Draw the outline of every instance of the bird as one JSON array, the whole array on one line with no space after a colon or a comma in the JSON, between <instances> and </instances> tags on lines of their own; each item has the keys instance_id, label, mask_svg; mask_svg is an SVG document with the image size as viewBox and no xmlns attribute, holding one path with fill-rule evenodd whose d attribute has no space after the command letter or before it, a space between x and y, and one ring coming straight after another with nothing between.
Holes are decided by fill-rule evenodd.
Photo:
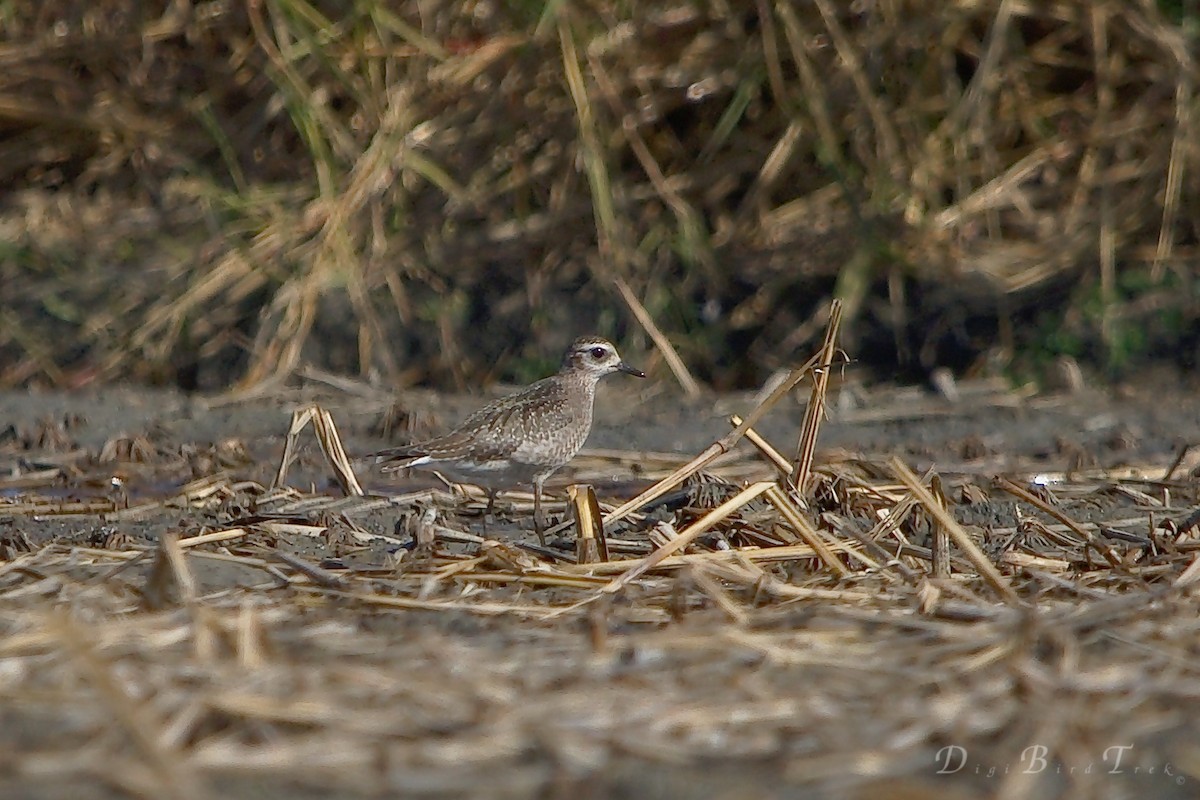
<instances>
[{"instance_id":1,"label":"bird","mask_svg":"<svg viewBox=\"0 0 1200 800\"><path fill-rule=\"evenodd\" d=\"M532 384L517 392L494 400L467 417L459 426L438 438L372 453L385 473L408 468L431 469L454 482L480 486L487 492L488 502L484 520L492 513L497 490L519 484L531 484L534 490L534 527L539 540L545 546L541 499L545 481L579 452L592 428L595 388L600 378L619 372L643 379L646 374L624 362L611 342L595 335L577 338L566 351L559 372Z\"/></svg>"}]
</instances>

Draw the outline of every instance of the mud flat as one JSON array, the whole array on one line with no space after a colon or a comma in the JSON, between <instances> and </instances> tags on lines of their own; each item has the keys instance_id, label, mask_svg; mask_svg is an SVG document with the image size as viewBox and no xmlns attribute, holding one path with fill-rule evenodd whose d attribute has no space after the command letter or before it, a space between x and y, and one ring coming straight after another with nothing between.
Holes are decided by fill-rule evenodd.
<instances>
[{"instance_id":1,"label":"mud flat","mask_svg":"<svg viewBox=\"0 0 1200 800\"><path fill-rule=\"evenodd\" d=\"M1190 387L1151 377L1120 389L1038 397L993 384L963 385L956 403L919 388L845 386L831 395L806 509L766 491L705 528L714 508L779 474L747 440L709 464L709 475L608 526L608 561L580 564L564 487L577 481L594 486L606 514L728 433L730 413L748 413L756 398L723 396L684 406L660 385L639 396L605 386L588 450L553 481L554 513L569 523L541 550L530 533L529 494L511 492L484 533L481 496L448 489L429 476L386 477L356 462L366 497L344 497L309 430L284 486L272 487L292 411L317 401L330 412L351 456L444 429L482 401L412 393L397 399L364 387L317 388L243 401L122 388L79 394L0 394L0 795L15 797L319 797L436 796L733 797L1194 797L1200 785L1197 528L1200 416ZM945 553L949 576L934 574L944 526L896 471L896 458L929 484L957 527ZM789 399L755 429L791 458L803 409ZM689 543L631 573L682 534Z\"/></svg>"}]
</instances>

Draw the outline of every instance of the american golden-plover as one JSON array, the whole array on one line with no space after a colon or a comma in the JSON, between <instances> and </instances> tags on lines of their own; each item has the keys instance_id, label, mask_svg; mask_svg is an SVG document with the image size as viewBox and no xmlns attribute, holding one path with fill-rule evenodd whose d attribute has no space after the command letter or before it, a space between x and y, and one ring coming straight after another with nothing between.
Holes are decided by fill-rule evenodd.
<instances>
[{"instance_id":1,"label":"american golden-plover","mask_svg":"<svg viewBox=\"0 0 1200 800\"><path fill-rule=\"evenodd\" d=\"M429 441L380 451L374 454L386 472L415 467L435 470L453 481L484 487L489 499L486 515L492 512L497 490L523 483L533 485L535 504L534 517L536 534L542 539L541 497L546 479L578 454L592 428L595 386L602 377L620 371L643 379L644 373L623 362L612 343L600 337L583 337L574 341L566 352L560 371L511 395L497 399L470 415L463 423L449 433Z\"/></svg>"}]
</instances>

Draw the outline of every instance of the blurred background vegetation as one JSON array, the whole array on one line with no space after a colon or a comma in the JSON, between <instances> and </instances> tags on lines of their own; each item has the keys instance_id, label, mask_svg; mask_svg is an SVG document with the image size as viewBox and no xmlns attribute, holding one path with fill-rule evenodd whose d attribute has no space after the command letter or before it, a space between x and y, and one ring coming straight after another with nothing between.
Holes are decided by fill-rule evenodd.
<instances>
[{"instance_id":1,"label":"blurred background vegetation","mask_svg":"<svg viewBox=\"0 0 1200 800\"><path fill-rule=\"evenodd\" d=\"M695 379L720 389L749 387L815 351L831 295L846 302L845 344L851 356L887 376L917 377L933 368L1034 378L1063 355L1116 378L1150 361L1194 368L1200 348L1200 145L1196 133L1197 0L816 0L731 2L268 0L47 0L0 4L0 386L73 387L124 379L207 391L287 379L306 365L401 386L419 383L454 388L496 379L527 381L552 369L562 346L577 333L607 333L668 374L637 313L652 321Z\"/></svg>"}]
</instances>

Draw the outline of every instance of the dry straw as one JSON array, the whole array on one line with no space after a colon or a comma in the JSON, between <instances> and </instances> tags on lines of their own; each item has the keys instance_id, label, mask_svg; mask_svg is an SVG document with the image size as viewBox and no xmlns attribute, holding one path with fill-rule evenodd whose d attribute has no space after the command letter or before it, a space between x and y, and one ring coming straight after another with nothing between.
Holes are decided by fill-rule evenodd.
<instances>
[{"instance_id":1,"label":"dry straw","mask_svg":"<svg viewBox=\"0 0 1200 800\"><path fill-rule=\"evenodd\" d=\"M556 767L529 767L530 761L569 759L589 780L627 764L628 752L663 766L780 758L790 766L772 782L810 787L865 785L868 776L837 773L830 765L871 761L870 774L903 783L950 726L970 748L1018 760L1030 734L1002 733L1032 723L1051 747L1099 746L1114 736L1152 749L1144 730L1164 730L1192 700L1185 648L1198 631L1191 608L1197 560L1194 481L1165 482L1111 471L1062 482L1051 498L1007 477L997 485L1017 499L1026 515L1015 527L978 532L961 523L960 490L979 476L930 471L921 477L895 458L830 459L815 449L805 506L792 493L789 461L748 423L762 419L761 407L738 422L737 433L754 446L727 453L758 464L761 476L713 503L688 494L657 547L649 548L648 498L664 495L662 481L618 516L585 484L571 489L572 536L551 541L552 559L532 542L488 540L463 529L479 500L426 490L392 498L326 497L224 476L197 480L170 496L121 509L86 496L57 504L15 474L0 509L6 528L32 531L24 538L0 530L0 702L27 733L9 752L0 786L17 794L53 780L96 780L135 796L211 797L232 787L296 784L353 794L547 788L563 780ZM97 525L103 519L154 525L157 544L109 538L107 547L42 536L35 520ZM703 460L709 481L744 470L742 461L655 457L612 451L588 457L612 465L642 461L678 490ZM948 535L949 576L936 574L927 540L938 529ZM379 512L418 515L411 533L379 527ZM1110 516L1080 521L1077 514L1115 495L1125 499ZM1068 797L1086 797L1094 788L1084 774L1065 778ZM1142 465L1141 475L1165 475L1165 465ZM342 450L325 445L331 465Z\"/></svg>"}]
</instances>

